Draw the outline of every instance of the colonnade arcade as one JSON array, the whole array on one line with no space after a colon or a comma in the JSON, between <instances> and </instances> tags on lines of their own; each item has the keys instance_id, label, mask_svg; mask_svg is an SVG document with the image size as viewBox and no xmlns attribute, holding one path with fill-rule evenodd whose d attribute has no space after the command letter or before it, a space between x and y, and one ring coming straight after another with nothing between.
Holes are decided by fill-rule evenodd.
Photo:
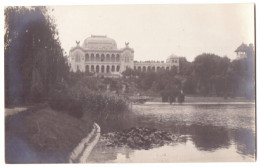
<instances>
[{"instance_id":1,"label":"colonnade arcade","mask_svg":"<svg viewBox=\"0 0 260 167\"><path fill-rule=\"evenodd\" d=\"M86 53L85 56L85 61L90 61L94 62L92 61L99 62L118 62L120 61L120 57L119 54L102 54Z\"/></svg>"},{"instance_id":2,"label":"colonnade arcade","mask_svg":"<svg viewBox=\"0 0 260 167\"><path fill-rule=\"evenodd\" d=\"M119 72L120 70L120 65L85 65L85 71L89 71L99 73L106 73L115 72Z\"/></svg>"},{"instance_id":3,"label":"colonnade arcade","mask_svg":"<svg viewBox=\"0 0 260 167\"><path fill-rule=\"evenodd\" d=\"M171 68L171 66L156 66L154 65L155 66L151 65L140 66L142 65L139 66L135 65L134 68L134 70L142 71L143 72L154 71L155 72L163 70L170 70Z\"/></svg>"}]
</instances>

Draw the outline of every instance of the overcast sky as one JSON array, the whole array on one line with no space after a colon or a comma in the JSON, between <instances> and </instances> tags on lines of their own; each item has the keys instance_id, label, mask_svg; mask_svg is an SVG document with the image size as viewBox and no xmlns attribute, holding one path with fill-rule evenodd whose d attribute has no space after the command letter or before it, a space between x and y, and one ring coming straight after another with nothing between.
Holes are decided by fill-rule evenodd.
<instances>
[{"instance_id":1,"label":"overcast sky","mask_svg":"<svg viewBox=\"0 0 260 167\"><path fill-rule=\"evenodd\" d=\"M236 56L234 50L243 42L247 44L254 43L254 8L253 4L223 4L198 5L127 5L87 6L67 6L51 7L55 10L50 13L55 17L57 25L60 40L63 47L68 54L71 47L76 45L76 40L81 41L81 45L85 39L91 35L105 35L116 40L118 48L123 48L126 42L130 42L129 46L133 48L135 52L135 60L166 60L167 57L172 54L179 56L185 56L189 61L193 61L196 56L202 53L214 53L220 56L227 56L233 60Z\"/></svg>"}]
</instances>

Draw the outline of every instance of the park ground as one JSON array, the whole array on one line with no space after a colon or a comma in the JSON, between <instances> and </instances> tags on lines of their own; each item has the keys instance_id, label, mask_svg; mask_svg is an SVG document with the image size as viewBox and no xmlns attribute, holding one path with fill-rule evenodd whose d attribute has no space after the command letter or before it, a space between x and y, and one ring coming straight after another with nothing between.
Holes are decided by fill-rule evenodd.
<instances>
[{"instance_id":1,"label":"park ground","mask_svg":"<svg viewBox=\"0 0 260 167\"><path fill-rule=\"evenodd\" d=\"M34 106L25 106L18 108L13 107L6 109L5 126L5 143L6 163L63 163L68 161L69 155L79 142L90 133L93 125L93 121L86 118L76 118L64 113L55 111L48 106L48 104L41 104ZM231 98L225 99L222 97L203 97L187 96L185 99L185 103L189 103L232 102L249 102L244 98ZM161 97L154 97L149 100L157 103L161 101Z\"/></svg>"},{"instance_id":2,"label":"park ground","mask_svg":"<svg viewBox=\"0 0 260 167\"><path fill-rule=\"evenodd\" d=\"M52 110L49 106L45 105L40 107L32 107L26 110L13 115L7 116L5 119L5 151L6 163L63 163L68 161L68 157L71 152L83 138L87 136L92 129L93 122L90 120L86 120L78 119L63 113Z\"/></svg>"}]
</instances>

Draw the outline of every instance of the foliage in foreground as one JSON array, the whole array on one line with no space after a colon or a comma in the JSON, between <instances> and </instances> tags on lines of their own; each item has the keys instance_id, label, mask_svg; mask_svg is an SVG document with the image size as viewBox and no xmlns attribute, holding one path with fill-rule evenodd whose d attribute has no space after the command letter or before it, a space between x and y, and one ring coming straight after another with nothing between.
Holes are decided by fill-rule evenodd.
<instances>
[{"instance_id":1,"label":"foliage in foreground","mask_svg":"<svg viewBox=\"0 0 260 167\"><path fill-rule=\"evenodd\" d=\"M46 100L50 91L55 83L60 81L67 75L69 68L58 38L58 33L54 21L50 16L46 7L7 7L5 10L5 27L4 46L5 68L5 105L20 105L26 103L42 102Z\"/></svg>"},{"instance_id":2,"label":"foliage in foreground","mask_svg":"<svg viewBox=\"0 0 260 167\"><path fill-rule=\"evenodd\" d=\"M87 78L82 78L72 85L68 85L65 83L58 84L52 91L49 101L50 106L54 109L60 111L65 112L73 116L78 118L82 118L83 116L90 117L95 120L105 119L114 119L128 111L128 105L127 101L124 97L114 94L104 92L104 86L95 78L89 77L85 77Z\"/></svg>"}]
</instances>

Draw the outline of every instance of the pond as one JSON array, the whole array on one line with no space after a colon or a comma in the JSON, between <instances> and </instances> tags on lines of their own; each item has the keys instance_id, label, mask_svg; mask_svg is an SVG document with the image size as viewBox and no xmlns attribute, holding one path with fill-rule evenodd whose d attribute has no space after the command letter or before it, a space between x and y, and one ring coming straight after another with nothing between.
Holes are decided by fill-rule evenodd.
<instances>
[{"instance_id":1,"label":"pond","mask_svg":"<svg viewBox=\"0 0 260 167\"><path fill-rule=\"evenodd\" d=\"M132 116L120 122L115 122L109 126L103 125L103 133L118 131L133 127L140 127L153 128L169 132L174 134L179 138L174 142L158 147L146 150L142 149L133 149L126 146L121 146L109 147L100 142L95 147L89 157L87 162L96 162L100 163L107 162L134 162L136 163L145 162L222 162L255 161L255 103L234 102L222 103L196 103L172 104L153 102L146 102L148 103L137 105L132 105Z\"/></svg>"}]
</instances>

